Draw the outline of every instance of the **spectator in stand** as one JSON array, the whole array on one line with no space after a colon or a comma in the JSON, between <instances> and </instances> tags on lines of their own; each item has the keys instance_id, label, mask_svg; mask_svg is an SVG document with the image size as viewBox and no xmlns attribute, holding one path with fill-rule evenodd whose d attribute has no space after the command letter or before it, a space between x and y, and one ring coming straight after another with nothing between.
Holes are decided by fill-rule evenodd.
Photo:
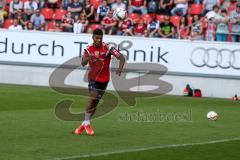
<instances>
[{"instance_id":1,"label":"spectator in stand","mask_svg":"<svg viewBox=\"0 0 240 160\"><path fill-rule=\"evenodd\" d=\"M107 5L110 6L111 9L111 5L114 3L115 3L116 0L107 0Z\"/></svg>"},{"instance_id":2,"label":"spectator in stand","mask_svg":"<svg viewBox=\"0 0 240 160\"><path fill-rule=\"evenodd\" d=\"M203 29L202 22L200 20L199 15L194 15L193 18L193 23L191 27L191 32L190 36L191 34L191 39L194 40L203 40Z\"/></svg>"},{"instance_id":3,"label":"spectator in stand","mask_svg":"<svg viewBox=\"0 0 240 160\"><path fill-rule=\"evenodd\" d=\"M180 24L177 26L178 36L179 39L188 39L189 35L189 31L188 20L186 17L181 17Z\"/></svg>"},{"instance_id":4,"label":"spectator in stand","mask_svg":"<svg viewBox=\"0 0 240 160\"><path fill-rule=\"evenodd\" d=\"M22 26L18 24L20 23L17 21L19 20L15 19L13 20L13 24L9 26L8 30L9 29L10 30L21 31L22 30Z\"/></svg>"},{"instance_id":5,"label":"spectator in stand","mask_svg":"<svg viewBox=\"0 0 240 160\"><path fill-rule=\"evenodd\" d=\"M25 13L28 17L29 20L31 17L35 12L38 8L38 6L36 2L32 0L27 0L24 4L24 11Z\"/></svg>"},{"instance_id":6,"label":"spectator in stand","mask_svg":"<svg viewBox=\"0 0 240 160\"><path fill-rule=\"evenodd\" d=\"M126 4L121 1L123 0L116 0L116 2L111 5L111 9L114 10L118 8L121 8L126 10Z\"/></svg>"},{"instance_id":7,"label":"spectator in stand","mask_svg":"<svg viewBox=\"0 0 240 160\"><path fill-rule=\"evenodd\" d=\"M111 10L109 10L106 16L105 16L101 22L104 34L112 35L116 30L116 27L115 29L117 22L113 17L113 11Z\"/></svg>"},{"instance_id":8,"label":"spectator in stand","mask_svg":"<svg viewBox=\"0 0 240 160\"><path fill-rule=\"evenodd\" d=\"M4 7L0 5L0 28L2 28L5 21L5 17L7 16L7 11L3 8Z\"/></svg>"},{"instance_id":9,"label":"spectator in stand","mask_svg":"<svg viewBox=\"0 0 240 160\"><path fill-rule=\"evenodd\" d=\"M173 2L175 1L172 0L160 0L159 9L157 12L160 14L169 15L171 15L171 11L173 6Z\"/></svg>"},{"instance_id":10,"label":"spectator in stand","mask_svg":"<svg viewBox=\"0 0 240 160\"><path fill-rule=\"evenodd\" d=\"M77 16L77 18L80 14L80 12L82 12L84 4L83 6L83 4L78 1L80 0L73 0L70 4L67 9L69 13L70 11L71 13L71 15L73 19Z\"/></svg>"},{"instance_id":11,"label":"spectator in stand","mask_svg":"<svg viewBox=\"0 0 240 160\"><path fill-rule=\"evenodd\" d=\"M24 29L27 30L34 30L34 27L32 22L30 21L28 21L28 22Z\"/></svg>"},{"instance_id":12,"label":"spectator in stand","mask_svg":"<svg viewBox=\"0 0 240 160\"><path fill-rule=\"evenodd\" d=\"M72 17L71 12L69 12L63 17L61 25L63 29L63 32L73 32L73 25L74 21Z\"/></svg>"},{"instance_id":13,"label":"spectator in stand","mask_svg":"<svg viewBox=\"0 0 240 160\"><path fill-rule=\"evenodd\" d=\"M229 33L229 27L228 25L229 21L229 17L226 10L224 8L222 11L221 9L221 14L217 14L215 17L215 22L217 25L216 36L216 40L219 41L227 41L227 36Z\"/></svg>"},{"instance_id":14,"label":"spectator in stand","mask_svg":"<svg viewBox=\"0 0 240 160\"><path fill-rule=\"evenodd\" d=\"M205 40L210 41L215 41L216 25L213 17L209 19L208 18L205 34Z\"/></svg>"},{"instance_id":15,"label":"spectator in stand","mask_svg":"<svg viewBox=\"0 0 240 160\"><path fill-rule=\"evenodd\" d=\"M156 15L157 14L152 14L152 18L150 22L149 22L147 26L148 36L151 37L158 37L159 36L158 31L160 24L160 23L157 18Z\"/></svg>"},{"instance_id":16,"label":"spectator in stand","mask_svg":"<svg viewBox=\"0 0 240 160\"><path fill-rule=\"evenodd\" d=\"M134 35L137 36L143 36L144 35L144 31L147 29L147 25L145 24L143 19L141 19L135 24L134 29Z\"/></svg>"},{"instance_id":17,"label":"spectator in stand","mask_svg":"<svg viewBox=\"0 0 240 160\"><path fill-rule=\"evenodd\" d=\"M147 9L148 13L155 14L157 12L158 6L158 1L160 0L148 0L147 3Z\"/></svg>"},{"instance_id":18,"label":"spectator in stand","mask_svg":"<svg viewBox=\"0 0 240 160\"><path fill-rule=\"evenodd\" d=\"M95 18L94 15L94 7L90 2L90 0L86 0L85 3L84 11L85 11L87 18L87 20L91 23L93 23Z\"/></svg>"},{"instance_id":19,"label":"spectator in stand","mask_svg":"<svg viewBox=\"0 0 240 160\"><path fill-rule=\"evenodd\" d=\"M164 22L160 23L160 28L158 30L158 35L159 33L160 37L165 38L173 38L174 32L175 34L175 29L173 24L174 23L170 22L170 18L169 16L165 16L164 18Z\"/></svg>"},{"instance_id":20,"label":"spectator in stand","mask_svg":"<svg viewBox=\"0 0 240 160\"><path fill-rule=\"evenodd\" d=\"M240 42L240 3L236 5L238 6L237 7L235 11L231 12L230 18L230 22L232 25L232 42Z\"/></svg>"},{"instance_id":21,"label":"spectator in stand","mask_svg":"<svg viewBox=\"0 0 240 160\"><path fill-rule=\"evenodd\" d=\"M23 26L24 29L25 27L26 26L28 22L28 18L26 14L21 10L19 10L17 14L17 18L20 25Z\"/></svg>"},{"instance_id":22,"label":"spectator in stand","mask_svg":"<svg viewBox=\"0 0 240 160\"><path fill-rule=\"evenodd\" d=\"M45 6L45 0L36 0L37 6L38 4L38 9L43 9Z\"/></svg>"},{"instance_id":23,"label":"spectator in stand","mask_svg":"<svg viewBox=\"0 0 240 160\"><path fill-rule=\"evenodd\" d=\"M188 8L188 0L175 0L175 6L171 11L172 15L177 15L186 16Z\"/></svg>"},{"instance_id":24,"label":"spectator in stand","mask_svg":"<svg viewBox=\"0 0 240 160\"><path fill-rule=\"evenodd\" d=\"M107 13L110 9L109 5L108 7L107 5L107 1L105 0L103 0L102 4L98 7L97 12L96 18L96 22L100 22L106 15Z\"/></svg>"},{"instance_id":25,"label":"spectator in stand","mask_svg":"<svg viewBox=\"0 0 240 160\"><path fill-rule=\"evenodd\" d=\"M223 6L223 8L226 8L227 10L228 15L230 15L232 11L235 11L238 3L237 0L227 0L229 1L224 1Z\"/></svg>"},{"instance_id":26,"label":"spectator in stand","mask_svg":"<svg viewBox=\"0 0 240 160\"><path fill-rule=\"evenodd\" d=\"M143 37L149 37L149 32L147 29L145 30L144 31Z\"/></svg>"},{"instance_id":27,"label":"spectator in stand","mask_svg":"<svg viewBox=\"0 0 240 160\"><path fill-rule=\"evenodd\" d=\"M46 0L46 7L49 8L53 8L54 9L58 8L58 0Z\"/></svg>"},{"instance_id":28,"label":"spectator in stand","mask_svg":"<svg viewBox=\"0 0 240 160\"><path fill-rule=\"evenodd\" d=\"M9 10L9 18L13 19L16 18L16 13L19 11L17 10L21 10L23 7L23 3L19 0L14 0L10 3Z\"/></svg>"},{"instance_id":29,"label":"spectator in stand","mask_svg":"<svg viewBox=\"0 0 240 160\"><path fill-rule=\"evenodd\" d=\"M36 13L32 15L30 20L33 24L35 30L40 30L44 31L45 21L45 19L43 15L41 14L39 9L38 9L34 12Z\"/></svg>"},{"instance_id":30,"label":"spectator in stand","mask_svg":"<svg viewBox=\"0 0 240 160\"><path fill-rule=\"evenodd\" d=\"M208 12L213 10L213 6L218 5L216 6L220 6L220 0L203 0L203 15L204 17L207 12L208 14Z\"/></svg>"},{"instance_id":31,"label":"spectator in stand","mask_svg":"<svg viewBox=\"0 0 240 160\"><path fill-rule=\"evenodd\" d=\"M71 4L71 0L62 0L61 3L62 1L61 6L61 8L67 10L68 6Z\"/></svg>"},{"instance_id":32,"label":"spectator in stand","mask_svg":"<svg viewBox=\"0 0 240 160\"><path fill-rule=\"evenodd\" d=\"M82 23L84 27L84 32L85 34L89 26L89 20L87 18L86 12L85 14L84 12L80 14L80 23Z\"/></svg>"},{"instance_id":33,"label":"spectator in stand","mask_svg":"<svg viewBox=\"0 0 240 160\"><path fill-rule=\"evenodd\" d=\"M133 23L132 18L131 20L128 16L125 20L121 21L119 21L118 26L118 28L117 35L132 36L133 36Z\"/></svg>"},{"instance_id":34,"label":"spectator in stand","mask_svg":"<svg viewBox=\"0 0 240 160\"><path fill-rule=\"evenodd\" d=\"M88 27L89 21L88 23L87 16L83 11L80 15L79 19L74 23L73 28L73 32L77 34L82 33L84 33Z\"/></svg>"},{"instance_id":35,"label":"spectator in stand","mask_svg":"<svg viewBox=\"0 0 240 160\"><path fill-rule=\"evenodd\" d=\"M6 0L0 0L0 8L5 9L6 5Z\"/></svg>"},{"instance_id":36,"label":"spectator in stand","mask_svg":"<svg viewBox=\"0 0 240 160\"><path fill-rule=\"evenodd\" d=\"M213 18L215 18L215 16L219 14L219 6L218 5L214 5L213 8L213 10L209 11L206 15L207 20L208 19Z\"/></svg>"},{"instance_id":37,"label":"spectator in stand","mask_svg":"<svg viewBox=\"0 0 240 160\"><path fill-rule=\"evenodd\" d=\"M196 4L200 4L202 0L194 0L195 5Z\"/></svg>"},{"instance_id":38,"label":"spectator in stand","mask_svg":"<svg viewBox=\"0 0 240 160\"><path fill-rule=\"evenodd\" d=\"M146 14L147 12L147 0L129 0L129 5L130 3L128 11L130 13L136 12L140 12L142 14Z\"/></svg>"}]
</instances>

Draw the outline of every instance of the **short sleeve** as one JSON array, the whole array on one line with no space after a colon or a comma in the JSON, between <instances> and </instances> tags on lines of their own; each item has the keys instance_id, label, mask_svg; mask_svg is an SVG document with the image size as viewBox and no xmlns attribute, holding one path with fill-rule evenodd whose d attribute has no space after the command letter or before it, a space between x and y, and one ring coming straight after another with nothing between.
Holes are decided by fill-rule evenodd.
<instances>
[{"instance_id":1,"label":"short sleeve","mask_svg":"<svg viewBox=\"0 0 240 160\"><path fill-rule=\"evenodd\" d=\"M89 53L87 49L84 49L82 56L83 58L88 57L89 57Z\"/></svg>"},{"instance_id":2,"label":"short sleeve","mask_svg":"<svg viewBox=\"0 0 240 160\"><path fill-rule=\"evenodd\" d=\"M119 58L121 55L122 54L118 51L120 50L118 50L114 47L111 48L109 53L117 58Z\"/></svg>"}]
</instances>

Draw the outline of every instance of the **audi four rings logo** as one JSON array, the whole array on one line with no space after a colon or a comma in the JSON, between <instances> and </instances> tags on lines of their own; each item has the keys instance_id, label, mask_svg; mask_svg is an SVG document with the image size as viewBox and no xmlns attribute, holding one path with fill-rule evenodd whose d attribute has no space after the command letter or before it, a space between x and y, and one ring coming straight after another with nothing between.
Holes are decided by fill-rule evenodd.
<instances>
[{"instance_id":1,"label":"audi four rings logo","mask_svg":"<svg viewBox=\"0 0 240 160\"><path fill-rule=\"evenodd\" d=\"M211 68L216 68L218 67L224 69L232 68L238 70L240 70L240 49L231 50L226 48L222 49L210 48L206 49L206 48L199 47L192 50L190 62L197 67L203 67L205 66Z\"/></svg>"}]
</instances>

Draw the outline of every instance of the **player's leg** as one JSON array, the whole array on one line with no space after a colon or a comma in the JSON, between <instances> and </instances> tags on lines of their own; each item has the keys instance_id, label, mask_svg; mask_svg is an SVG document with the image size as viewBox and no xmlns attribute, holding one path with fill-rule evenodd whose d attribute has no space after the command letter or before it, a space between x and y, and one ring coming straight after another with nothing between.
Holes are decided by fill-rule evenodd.
<instances>
[{"instance_id":1,"label":"player's leg","mask_svg":"<svg viewBox=\"0 0 240 160\"><path fill-rule=\"evenodd\" d=\"M94 113L95 113L97 105L99 102L98 95L99 95L98 91L94 90L92 90L91 89L90 94L88 101L88 104L86 108L85 116L84 120L80 126L74 131L74 133L80 135L84 130L85 129L88 135L94 136L94 132L90 124L90 120Z\"/></svg>"},{"instance_id":2,"label":"player's leg","mask_svg":"<svg viewBox=\"0 0 240 160\"><path fill-rule=\"evenodd\" d=\"M93 116L96 110L96 108L100 100L104 94L108 83L94 82L90 82L89 85L89 90L90 96L89 98L87 108L86 106L85 118L80 127L75 130L75 134L81 134L85 128L87 134L93 136L94 134L94 133L90 124L91 117Z\"/></svg>"}]
</instances>

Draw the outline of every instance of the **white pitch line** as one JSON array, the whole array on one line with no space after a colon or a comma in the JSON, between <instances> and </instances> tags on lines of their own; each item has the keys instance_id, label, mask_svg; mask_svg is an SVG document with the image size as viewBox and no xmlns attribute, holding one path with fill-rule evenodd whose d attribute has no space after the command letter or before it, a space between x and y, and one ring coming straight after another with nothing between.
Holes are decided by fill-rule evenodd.
<instances>
[{"instance_id":1,"label":"white pitch line","mask_svg":"<svg viewBox=\"0 0 240 160\"><path fill-rule=\"evenodd\" d=\"M147 147L143 148L139 148L123 150L114 151L108 152L96 153L81 155L72 156L60 158L55 158L50 160L69 160L79 158L95 157L98 156L106 156L114 154L120 154L132 152L138 152L143 151L156 149L173 148L189 146L202 145L209 144L213 144L227 142L235 141L240 140L240 136L239 138L235 138L227 139L217 140L205 142L190 143L180 144L176 144L160 146Z\"/></svg>"}]
</instances>

